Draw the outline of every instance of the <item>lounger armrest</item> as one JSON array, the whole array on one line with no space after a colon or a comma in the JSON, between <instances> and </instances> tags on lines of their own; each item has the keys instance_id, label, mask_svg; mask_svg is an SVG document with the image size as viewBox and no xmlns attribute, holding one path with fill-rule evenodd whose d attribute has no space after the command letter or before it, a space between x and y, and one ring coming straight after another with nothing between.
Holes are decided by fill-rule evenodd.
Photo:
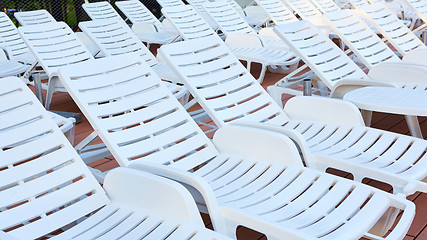
<instances>
[{"instance_id":1,"label":"lounger armrest","mask_svg":"<svg viewBox=\"0 0 427 240\"><path fill-rule=\"evenodd\" d=\"M399 86L402 86L407 84L412 85L421 85L425 86L427 82L427 67L423 65L410 64L406 64L402 62L398 63L382 63L374 66L370 71L368 75L371 79L393 83Z\"/></svg>"},{"instance_id":2,"label":"lounger armrest","mask_svg":"<svg viewBox=\"0 0 427 240\"><path fill-rule=\"evenodd\" d=\"M311 121L335 124L342 124L349 125L364 126L364 122L359 110L355 105L349 102L341 100L322 97L310 96L312 97L304 96L290 98L283 109L290 118L300 121Z\"/></svg>"},{"instance_id":3,"label":"lounger armrest","mask_svg":"<svg viewBox=\"0 0 427 240\"><path fill-rule=\"evenodd\" d=\"M415 206L416 205L409 201L405 208L403 213L398 221L397 225L395 226L391 232L385 239L388 240L403 239L408 231L415 215Z\"/></svg>"},{"instance_id":4,"label":"lounger armrest","mask_svg":"<svg viewBox=\"0 0 427 240\"><path fill-rule=\"evenodd\" d=\"M335 98L341 99L344 95L350 91L363 87L369 86L390 87L398 87L398 86L392 83L383 81L377 81L377 79L373 80L349 79L342 79L334 84L333 88L331 88L331 92L330 97Z\"/></svg>"},{"instance_id":5,"label":"lounger armrest","mask_svg":"<svg viewBox=\"0 0 427 240\"><path fill-rule=\"evenodd\" d=\"M265 16L266 14L262 7L258 6L247 6L243 9L243 13L244 12L246 16L257 16L255 15Z\"/></svg>"},{"instance_id":6,"label":"lounger armrest","mask_svg":"<svg viewBox=\"0 0 427 240\"><path fill-rule=\"evenodd\" d=\"M270 27L265 27L260 30L258 34L261 36L265 36L274 38L279 39L280 39L274 31L274 28Z\"/></svg>"},{"instance_id":7,"label":"lounger armrest","mask_svg":"<svg viewBox=\"0 0 427 240\"><path fill-rule=\"evenodd\" d=\"M105 178L104 184L104 188L112 201L147 209L167 215L172 215L179 218L191 221L195 221L198 225L202 223L199 213L193 199L190 194L182 185L167 179L140 171L134 169L124 168L116 168L108 173Z\"/></svg>"},{"instance_id":8,"label":"lounger armrest","mask_svg":"<svg viewBox=\"0 0 427 240\"><path fill-rule=\"evenodd\" d=\"M226 154L236 155L249 158L273 162L285 162L289 164L302 164L302 161L295 143L288 137L285 134L260 127L249 126L233 124L229 124L217 130L213 138L213 142L219 151Z\"/></svg>"},{"instance_id":9,"label":"lounger armrest","mask_svg":"<svg viewBox=\"0 0 427 240\"><path fill-rule=\"evenodd\" d=\"M426 59L427 53L427 48L423 48L425 49L416 49L411 51L407 53L406 54L402 59L404 63L411 63L418 64L427 65L427 57Z\"/></svg>"},{"instance_id":10,"label":"lounger armrest","mask_svg":"<svg viewBox=\"0 0 427 240\"><path fill-rule=\"evenodd\" d=\"M212 189L208 183L202 178L192 173L173 168L173 166L165 166L154 163L139 161L141 162L134 162L127 166L129 168L144 171L167 178L178 182L189 188L190 192L193 194L193 198L198 198L200 194L203 199L206 205L215 231L223 233L227 232L225 223L223 222L221 210L217 202L216 197ZM198 192L194 192L195 189Z\"/></svg>"},{"instance_id":11,"label":"lounger armrest","mask_svg":"<svg viewBox=\"0 0 427 240\"><path fill-rule=\"evenodd\" d=\"M307 143L306 139L302 136L302 134L292 129L287 129L281 126L274 125L255 122L236 121L238 122L233 122L229 124L231 125L246 126L248 127L264 129L278 133L284 134L284 135L292 140L298 149L303 161L304 165L310 167L312 163L312 157L311 159L312 154L307 144Z\"/></svg>"},{"instance_id":12,"label":"lounger armrest","mask_svg":"<svg viewBox=\"0 0 427 240\"><path fill-rule=\"evenodd\" d=\"M157 32L157 28L154 24L148 23L141 22L137 23L134 23L131 28L132 28L133 32L135 32L137 34L152 32Z\"/></svg>"},{"instance_id":13,"label":"lounger armrest","mask_svg":"<svg viewBox=\"0 0 427 240\"><path fill-rule=\"evenodd\" d=\"M228 46L233 47L249 47L247 48L254 47L263 47L262 41L257 35L245 34L246 35L240 34L234 34L236 35L231 35L226 38L225 42Z\"/></svg>"}]
</instances>

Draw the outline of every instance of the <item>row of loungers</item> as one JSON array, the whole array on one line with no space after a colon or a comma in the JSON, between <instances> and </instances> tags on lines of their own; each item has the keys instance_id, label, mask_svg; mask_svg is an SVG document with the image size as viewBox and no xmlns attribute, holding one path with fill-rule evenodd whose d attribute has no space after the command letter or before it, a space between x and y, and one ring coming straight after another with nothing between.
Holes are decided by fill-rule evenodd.
<instances>
[{"instance_id":1,"label":"row of loungers","mask_svg":"<svg viewBox=\"0 0 427 240\"><path fill-rule=\"evenodd\" d=\"M114 169L105 176L103 190L78 155L60 133L27 87L18 78L3 78L0 94L0 158L5 160L0 167L0 215L0 239L35 239L41 237L67 239L113 238L186 239L219 239L234 238L237 227L241 225L265 234L269 239L358 239L364 236L376 239L403 239L415 216L415 205L404 198L416 191L427 192L427 184L422 181L427 175L425 154L427 142L420 139L365 127L359 111L353 104L336 99L315 97L296 97L290 100L284 109L266 92L213 30L204 36L188 37L187 26L174 15L192 11L190 6L162 9L185 41L163 45L156 58L116 19L100 20L80 25L106 58L95 59L76 35L63 23L52 22L19 28L19 33L49 78L47 107L54 92L59 90L68 92L86 117L109 151L123 168ZM325 55L313 55L314 50L331 49L327 55L347 64L345 68L353 74L348 76L369 80L359 68L315 27L306 21L300 21L275 27L274 32L302 59L313 69L321 68L316 61ZM171 86L181 86L193 96L219 128L211 142L200 129L179 101ZM360 183L366 178L382 181L393 186L393 195ZM324 173L331 167L353 174L354 181ZM215 232L205 229L196 208L197 203L198 210L209 214ZM138 47L125 53L118 50L122 35L131 36L124 41ZM331 71L314 71L327 80ZM165 71L154 68L160 64L161 58ZM166 71L171 78L158 77ZM207 24L196 17L201 26ZM306 49L314 44L321 47ZM159 79L170 80L167 84Z\"/></svg>"}]
</instances>

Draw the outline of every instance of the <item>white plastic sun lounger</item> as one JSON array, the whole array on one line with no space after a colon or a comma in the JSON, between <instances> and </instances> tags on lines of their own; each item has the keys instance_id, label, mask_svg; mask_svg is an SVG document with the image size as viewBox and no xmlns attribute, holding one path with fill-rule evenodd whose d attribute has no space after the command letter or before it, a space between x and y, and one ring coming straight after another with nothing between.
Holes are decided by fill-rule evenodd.
<instances>
[{"instance_id":1,"label":"white plastic sun lounger","mask_svg":"<svg viewBox=\"0 0 427 240\"><path fill-rule=\"evenodd\" d=\"M227 38L227 42L231 40L231 38L237 38L233 41L239 42L239 37L243 35L243 37L247 37L250 35L260 39L263 46L283 49L286 51L291 51L277 36L273 37L273 36L258 35L250 26L240 14L230 5L224 1L217 1L206 3L202 6L209 15L216 23Z\"/></svg>"},{"instance_id":2,"label":"white plastic sun lounger","mask_svg":"<svg viewBox=\"0 0 427 240\"><path fill-rule=\"evenodd\" d=\"M323 13L330 12L334 11L341 10L341 7L333 0L312 0L313 4L315 4L318 9Z\"/></svg>"},{"instance_id":3,"label":"white plastic sun lounger","mask_svg":"<svg viewBox=\"0 0 427 240\"><path fill-rule=\"evenodd\" d=\"M19 35L16 27L7 15L6 13L2 12L0 14L0 48L4 53L1 54L2 58L0 61L0 77L15 76L23 77L21 79L28 83L34 83L30 77L30 72L36 64L36 60L29 50L24 42Z\"/></svg>"},{"instance_id":4,"label":"white plastic sun lounger","mask_svg":"<svg viewBox=\"0 0 427 240\"><path fill-rule=\"evenodd\" d=\"M202 220L189 192L179 184L157 176L126 168L118 168L108 173L103 189L93 177L85 165L50 118L48 114L29 89L17 78L1 78L0 83L0 157L1 161L0 166L0 236L1 240L16 239L116 239L120 238L133 239L230 239L204 228Z\"/></svg>"},{"instance_id":5,"label":"white plastic sun lounger","mask_svg":"<svg viewBox=\"0 0 427 240\"><path fill-rule=\"evenodd\" d=\"M27 26L43 24L50 23L55 23L56 21L50 13L44 9L40 9L42 10L27 11L19 12L15 12L14 15L15 17L22 26ZM96 47L87 37L84 33L80 32L76 32L76 33L80 40L91 53L91 54L95 56L97 55L99 51Z\"/></svg>"},{"instance_id":6,"label":"white plastic sun lounger","mask_svg":"<svg viewBox=\"0 0 427 240\"><path fill-rule=\"evenodd\" d=\"M366 234L380 219L380 225L372 233L381 233L389 227L395 213L390 207L405 210L397 226L387 238L398 239L403 237L409 226L414 213L413 203L403 199L361 184L303 167L296 146L284 133L246 126L230 125L217 131L212 143L197 126L184 109L164 86L160 84L160 80L139 57L125 56L121 55L61 68L59 74L61 79L73 98L121 165L158 174L185 184L191 188L197 201L202 209L208 210L215 230L234 237L237 225L242 225L266 234L269 239L315 239L319 237L326 239L357 239ZM385 213L391 213L390 218L379 219Z\"/></svg>"},{"instance_id":7,"label":"white plastic sun lounger","mask_svg":"<svg viewBox=\"0 0 427 240\"><path fill-rule=\"evenodd\" d=\"M53 22L55 23L50 23L35 25L23 26L18 29L20 35L36 58L38 62L49 78L47 89L46 101L45 105L48 110L52 99L53 93L58 91L62 92L66 92L66 90L58 80L56 74L59 67L69 65L75 64L79 62L94 59L92 55L83 45L68 25L62 22ZM76 148L84 159L89 162L110 155L105 151L105 147L102 149L93 149L90 151L82 151L90 149L84 148L86 144L84 139L81 144L77 145Z\"/></svg>"},{"instance_id":8,"label":"white plastic sun lounger","mask_svg":"<svg viewBox=\"0 0 427 240\"><path fill-rule=\"evenodd\" d=\"M258 5L262 7L273 22L276 25L284 24L297 21L299 20L296 17L289 9L281 0L255 0Z\"/></svg>"},{"instance_id":9,"label":"white plastic sun lounger","mask_svg":"<svg viewBox=\"0 0 427 240\"><path fill-rule=\"evenodd\" d=\"M174 96L179 99L182 104L186 104L188 100L188 91L182 86L176 84L180 82L178 77L170 68L166 63L160 63L142 42L137 37L127 26L122 24L118 19L110 19L108 20L102 20L82 22L79 23L79 27L86 33L106 57L129 53L133 52L139 54L142 59L164 80L170 82L165 82L167 85L169 90L173 92Z\"/></svg>"},{"instance_id":10,"label":"white plastic sun lounger","mask_svg":"<svg viewBox=\"0 0 427 240\"><path fill-rule=\"evenodd\" d=\"M407 136L365 127L359 112L355 106L343 101L321 97L303 98L294 98L289 100L283 111L265 91L251 76L231 53L214 39L206 38L188 43L181 43L162 47L159 52L171 65L182 78L191 93L219 127L224 126L231 122L244 121L263 123L267 126L278 126L278 129L293 129L300 133L295 141L302 141L301 146L306 144L313 156L312 162L306 162L307 166L324 171L330 168L335 168L352 174L357 181L361 181L365 178L375 179L390 184L396 193L410 194L414 191L427 192L427 184L421 181L427 176L427 157L425 157L427 141ZM200 46L198 42L205 43Z\"/></svg>"},{"instance_id":11,"label":"white plastic sun lounger","mask_svg":"<svg viewBox=\"0 0 427 240\"><path fill-rule=\"evenodd\" d=\"M177 39L178 34L168 31L162 31L162 29L157 29L152 24L146 25L137 24L139 25L134 29L133 29L140 40L146 43L148 48L152 44L166 44L172 42ZM112 18L121 20L125 26L126 25L125 21L121 17L111 5L108 2L104 1L100 2L87 3L83 4L82 7L92 20L103 20Z\"/></svg>"},{"instance_id":12,"label":"white plastic sun lounger","mask_svg":"<svg viewBox=\"0 0 427 240\"><path fill-rule=\"evenodd\" d=\"M413 29L416 23L416 21L420 19L417 15L417 14L412 11L411 11L409 6L405 6L399 3L396 3L396 0L391 2L383 0L378 0L374 1L370 0L347 0L354 9L356 13L360 14L361 17L363 17L363 14L360 9L361 8L370 4L380 4L388 8L393 11L396 16L404 17L405 18L401 20L406 23L405 24L412 29ZM421 28L420 28L416 30L414 30L414 32L418 32ZM410 20L406 20L408 17Z\"/></svg>"},{"instance_id":13,"label":"white plastic sun lounger","mask_svg":"<svg viewBox=\"0 0 427 240\"><path fill-rule=\"evenodd\" d=\"M22 26L18 30L22 38L37 59L38 62L46 73L49 78L45 105L48 110L49 108L53 93L57 91L65 92L65 90L56 80L56 73L59 67L62 66L77 63L81 61L85 61L93 58L92 54L87 50L83 44L70 28L63 22L54 22L52 23L38 24Z\"/></svg>"},{"instance_id":14,"label":"white plastic sun lounger","mask_svg":"<svg viewBox=\"0 0 427 240\"><path fill-rule=\"evenodd\" d=\"M10 59L15 60L21 62L25 64L33 65L36 61L35 57L33 56L28 48L20 37L18 33L17 28L7 15L6 13L2 12L0 14L0 30L1 28L0 37L0 46L7 51L8 56L9 55Z\"/></svg>"},{"instance_id":15,"label":"white plastic sun lounger","mask_svg":"<svg viewBox=\"0 0 427 240\"><path fill-rule=\"evenodd\" d=\"M278 49L269 48L263 47L259 39L255 39L250 36L244 40L234 41L226 42L233 53L240 59L247 62L247 67L250 72L251 62L260 63L262 66L260 75L257 81L262 82L266 72L268 65L281 66L287 66L296 65L299 61L292 52L288 52ZM180 6L168 8L162 8L163 13L174 25L182 37L186 40L194 39L213 35L220 39L209 25L194 8L188 5Z\"/></svg>"},{"instance_id":16,"label":"white plastic sun lounger","mask_svg":"<svg viewBox=\"0 0 427 240\"><path fill-rule=\"evenodd\" d=\"M329 24L334 31L346 44L368 69L371 69L378 65L382 67L389 66L396 71L404 71L408 77L400 81L395 83L404 87L407 83L411 87L415 87L410 83L415 81L411 77L411 71L416 71L420 72L421 76L417 75L415 82L422 82L422 74L427 76L427 72L421 73L423 62L415 63L415 69L411 68L414 64L404 62L372 31L352 10L347 9L338 11L327 13L325 15ZM424 79L425 84L418 87L425 89L427 86L427 78ZM388 76L384 76L384 81L387 81ZM394 63L395 64L387 65L390 63Z\"/></svg>"},{"instance_id":17,"label":"white plastic sun lounger","mask_svg":"<svg viewBox=\"0 0 427 240\"><path fill-rule=\"evenodd\" d=\"M282 36L283 40L291 47L328 87L331 91L331 96L340 98L353 89L371 85L375 86L379 84L383 86L402 88L407 88L394 93L400 95L402 102L407 102L409 105L400 109L395 107L394 100L391 96L385 95L384 99L389 98L389 102L382 102L379 100L368 101L363 108L368 110L365 115L366 125L370 125L372 111L390 112L405 115L412 135L414 136L421 137L417 116L420 111L414 112L407 111L410 108L418 106L417 101L426 96L425 92L426 80L426 67L422 65L410 64L403 64L396 55L359 19L357 22L364 26L362 29L358 28L359 33L346 35L344 40L356 54L365 64L370 66L369 77L343 52L338 49L333 42L327 39L314 27L305 22L296 24L292 26L283 27ZM274 85L269 91L278 101L284 89L280 90L281 80ZM350 19L358 19L350 12L346 12L353 17L348 19L342 19L340 13L335 24L346 26ZM334 13L326 13L331 17ZM295 30L288 29L295 26ZM340 34L344 37L344 33L336 32ZM354 40L350 42L350 36ZM339 30L344 31L344 27ZM347 79L351 79L350 83Z\"/></svg>"},{"instance_id":18,"label":"white plastic sun lounger","mask_svg":"<svg viewBox=\"0 0 427 240\"><path fill-rule=\"evenodd\" d=\"M266 14L262 8L263 7L251 5L247 6L243 9L235 0L216 0L218 1L222 1L226 2L240 13L247 23L255 28L258 28L266 24L269 19L268 15Z\"/></svg>"},{"instance_id":19,"label":"white plastic sun lounger","mask_svg":"<svg viewBox=\"0 0 427 240\"><path fill-rule=\"evenodd\" d=\"M138 0L126 0L124 1L116 1L115 4L126 17L132 24L132 28L135 29L139 24L142 28L146 24L150 24L154 26L158 32L173 32L177 36L179 35L173 27L168 21L164 19L161 23L143 3Z\"/></svg>"},{"instance_id":20,"label":"white plastic sun lounger","mask_svg":"<svg viewBox=\"0 0 427 240\"><path fill-rule=\"evenodd\" d=\"M427 66L427 62L425 57L426 51L426 46L417 36L392 13L392 11L380 4L370 4L361 7L362 12L367 20L380 31L382 35L397 51L403 58L404 62L422 63Z\"/></svg>"}]
</instances>

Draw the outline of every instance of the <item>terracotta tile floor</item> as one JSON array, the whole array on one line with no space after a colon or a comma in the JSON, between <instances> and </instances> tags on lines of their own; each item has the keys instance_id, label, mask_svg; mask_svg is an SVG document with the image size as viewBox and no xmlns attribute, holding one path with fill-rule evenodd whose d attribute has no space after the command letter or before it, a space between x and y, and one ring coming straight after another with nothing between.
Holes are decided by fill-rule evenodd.
<instances>
[{"instance_id":1,"label":"terracotta tile floor","mask_svg":"<svg viewBox=\"0 0 427 240\"><path fill-rule=\"evenodd\" d=\"M427 194L417 193L408 197L412 201L416 204L417 209L415 219L404 240L427 240ZM410 134L403 116L379 113L374 113L372 121L372 127L404 134ZM69 95L65 93L55 93L51 107L52 110L71 112L80 112L78 108ZM92 132L92 128L84 116L82 116L82 122L76 125L75 143L79 143L85 137ZM103 171L119 166L112 156L94 162L88 165ZM237 230L238 239L266 239L266 237L261 234L242 227ZM283 75L270 73L267 73L264 81L262 85L266 87L273 84L284 76ZM425 136L427 136L427 118L420 118L421 129ZM207 215L203 214L202 215L207 227L211 227L209 219ZM252 71L256 75L258 74L257 70L260 69L255 66ZM378 187L380 184L370 182L370 184ZM383 187L386 191L390 190L391 188ZM212 136L213 132L207 136Z\"/></svg>"}]
</instances>

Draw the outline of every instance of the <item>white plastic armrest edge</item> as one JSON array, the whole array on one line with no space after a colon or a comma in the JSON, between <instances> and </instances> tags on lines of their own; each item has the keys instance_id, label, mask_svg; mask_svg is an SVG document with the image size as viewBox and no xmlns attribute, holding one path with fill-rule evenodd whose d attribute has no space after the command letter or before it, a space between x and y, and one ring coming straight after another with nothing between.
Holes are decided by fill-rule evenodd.
<instances>
[{"instance_id":1,"label":"white plastic armrest edge","mask_svg":"<svg viewBox=\"0 0 427 240\"><path fill-rule=\"evenodd\" d=\"M312 162L311 157L311 151L310 151L306 141L302 135L298 132L294 130L290 129L287 129L281 126L276 126L276 125L253 122L238 121L238 122L229 123L231 124L229 125L245 126L262 129L282 134L291 139L294 143L298 149L303 159L303 162L307 165L305 166L310 166Z\"/></svg>"},{"instance_id":2,"label":"white plastic armrest edge","mask_svg":"<svg viewBox=\"0 0 427 240\"><path fill-rule=\"evenodd\" d=\"M212 189L206 181L200 177L193 174L175 169L171 169L171 167L155 164L148 162L133 162L127 167L134 169L140 170L152 173L152 174L159 175L172 180L189 185L196 189L200 193L204 200L208 209L214 228L214 230L223 233L227 233L225 224L222 220L221 211L216 199L216 197Z\"/></svg>"},{"instance_id":3,"label":"white plastic armrest edge","mask_svg":"<svg viewBox=\"0 0 427 240\"><path fill-rule=\"evenodd\" d=\"M141 22L137 22L139 23L134 23L131 28L134 32L139 34L142 33L153 32L157 32L157 28L154 24Z\"/></svg>"},{"instance_id":4,"label":"white plastic armrest edge","mask_svg":"<svg viewBox=\"0 0 427 240\"><path fill-rule=\"evenodd\" d=\"M281 132L274 131L265 127L256 127L256 124L252 125L237 124L229 124L218 129L213 138L213 142L217 148L222 153L237 155L258 160L272 162L279 162L291 164L300 164L302 167L302 161L295 143L287 136Z\"/></svg>"},{"instance_id":5,"label":"white plastic armrest edge","mask_svg":"<svg viewBox=\"0 0 427 240\"><path fill-rule=\"evenodd\" d=\"M297 96L290 99L285 105L284 110L288 117L295 120L321 122L327 124L335 124L342 125L340 124L359 126L364 126L364 122L359 110L355 105L350 102L331 98L311 96Z\"/></svg>"},{"instance_id":6,"label":"white plastic armrest edge","mask_svg":"<svg viewBox=\"0 0 427 240\"><path fill-rule=\"evenodd\" d=\"M247 48L254 47L263 47L263 44L261 38L258 37L260 36L249 34L235 34L228 36L225 41L226 44L231 47L249 47Z\"/></svg>"},{"instance_id":7,"label":"white plastic armrest edge","mask_svg":"<svg viewBox=\"0 0 427 240\"><path fill-rule=\"evenodd\" d=\"M117 202L144 208L167 215L172 215L176 217L190 221L194 221L201 226L201 218L193 199L190 193L181 185L168 179L144 172L133 169L119 167L111 171L106 175L104 183L104 188L111 200Z\"/></svg>"}]
</instances>

